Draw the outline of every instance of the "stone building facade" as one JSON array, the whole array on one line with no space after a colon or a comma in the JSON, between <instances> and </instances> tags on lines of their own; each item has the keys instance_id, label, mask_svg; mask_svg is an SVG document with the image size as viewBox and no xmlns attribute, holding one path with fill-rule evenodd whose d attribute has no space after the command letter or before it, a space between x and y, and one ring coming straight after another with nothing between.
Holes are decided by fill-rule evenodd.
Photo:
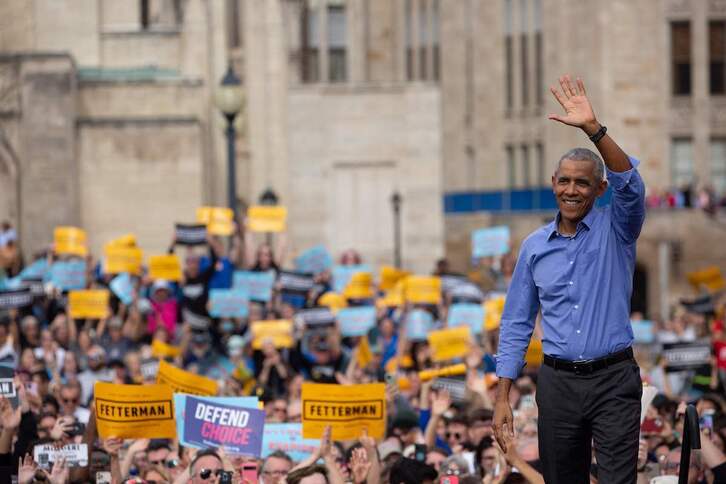
<instances>
[{"instance_id":1,"label":"stone building facade","mask_svg":"<svg viewBox=\"0 0 726 484\"><path fill-rule=\"evenodd\" d=\"M72 223L87 227L96 250L110 237L133 230L149 253L164 250L173 222L192 219L197 205L226 203L225 123L212 103L215 88L230 62L242 80L247 102L238 123L237 180L239 207L255 202L262 192L271 188L289 209L292 254L321 242L336 252L356 246L370 263L392 263L394 223L390 199L395 191L402 195L403 266L426 272L445 254L459 271L469 268L469 238L472 228L503 222L512 225L515 249L526 233L554 213L539 202L559 155L571 147L588 144L581 134L546 119L546 114L558 110L547 89L565 71L584 78L600 119L626 150L642 160L641 171L651 191L707 181L726 190L726 60L726 0L610 0L127 0L6 0L0 3L0 213L20 224L26 252L49 240L53 225ZM693 212L651 212L640 243L639 264L647 274L648 307L654 315L663 309L664 294L683 280L676 270L726 262L717 242L726 234L719 222ZM499 199L497 207L466 202ZM453 195L464 203L448 204Z\"/></svg>"}]
</instances>

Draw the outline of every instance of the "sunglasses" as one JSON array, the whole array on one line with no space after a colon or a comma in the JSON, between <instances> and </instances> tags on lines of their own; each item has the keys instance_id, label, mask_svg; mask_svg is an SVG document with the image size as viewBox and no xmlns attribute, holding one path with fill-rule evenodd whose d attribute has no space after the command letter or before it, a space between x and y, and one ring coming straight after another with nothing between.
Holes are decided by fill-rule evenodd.
<instances>
[{"instance_id":1,"label":"sunglasses","mask_svg":"<svg viewBox=\"0 0 726 484\"><path fill-rule=\"evenodd\" d=\"M72 399L62 398L62 401L67 404L76 404L80 401L79 400L78 398Z\"/></svg>"},{"instance_id":2,"label":"sunglasses","mask_svg":"<svg viewBox=\"0 0 726 484\"><path fill-rule=\"evenodd\" d=\"M160 465L165 467L169 469L173 469L177 467L179 465L179 461L175 459L172 459L168 460L149 461L150 464L155 465Z\"/></svg>"},{"instance_id":3,"label":"sunglasses","mask_svg":"<svg viewBox=\"0 0 726 484\"><path fill-rule=\"evenodd\" d=\"M446 431L445 436L447 440L453 437L453 438L457 440L461 440L463 437L461 433L457 432L447 432Z\"/></svg>"},{"instance_id":4,"label":"sunglasses","mask_svg":"<svg viewBox=\"0 0 726 484\"><path fill-rule=\"evenodd\" d=\"M198 474L199 477L203 480L209 479L213 474L216 476L220 476L224 473L224 469L218 469L214 470L210 469L202 469Z\"/></svg>"}]
</instances>

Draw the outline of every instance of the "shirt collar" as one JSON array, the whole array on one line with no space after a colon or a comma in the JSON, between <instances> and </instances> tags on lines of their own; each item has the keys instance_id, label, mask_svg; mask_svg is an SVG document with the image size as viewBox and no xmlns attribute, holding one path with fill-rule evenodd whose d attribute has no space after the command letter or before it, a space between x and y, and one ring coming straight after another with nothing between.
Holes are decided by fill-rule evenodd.
<instances>
[{"instance_id":1,"label":"shirt collar","mask_svg":"<svg viewBox=\"0 0 726 484\"><path fill-rule=\"evenodd\" d=\"M578 224L577 228L576 233L580 231L580 227L583 227L589 230L591 229L595 221L595 217L597 216L595 212L595 207L593 206L588 213ZM558 228L561 217L559 210L555 218L547 227L547 241L551 240L554 236L559 235Z\"/></svg>"}]
</instances>

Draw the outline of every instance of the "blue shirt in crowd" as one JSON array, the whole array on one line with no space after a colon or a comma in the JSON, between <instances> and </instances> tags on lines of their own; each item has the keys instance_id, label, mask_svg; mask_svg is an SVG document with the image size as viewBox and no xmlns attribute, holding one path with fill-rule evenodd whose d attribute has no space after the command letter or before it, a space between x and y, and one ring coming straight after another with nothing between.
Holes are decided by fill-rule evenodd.
<instances>
[{"instance_id":1,"label":"blue shirt in crowd","mask_svg":"<svg viewBox=\"0 0 726 484\"><path fill-rule=\"evenodd\" d=\"M523 360L533 331L538 310L542 311L543 349L545 354L570 361L595 359L628 348L633 342L633 333L630 324L630 303L636 244L645 216L645 187L637 170L638 160L630 158L632 169L621 173L606 171L612 191L611 205L603 208L593 208L578 225L574 236L564 236L558 233L559 212L554 221L531 234L522 244L502 315L497 360L497 376L515 379L523 368Z\"/></svg>"}]
</instances>

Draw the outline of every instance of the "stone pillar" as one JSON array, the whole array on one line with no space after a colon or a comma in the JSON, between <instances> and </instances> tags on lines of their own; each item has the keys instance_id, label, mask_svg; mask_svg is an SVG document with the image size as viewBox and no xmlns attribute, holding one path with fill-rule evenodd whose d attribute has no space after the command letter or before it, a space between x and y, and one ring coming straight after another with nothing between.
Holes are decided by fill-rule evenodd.
<instances>
[{"instance_id":1,"label":"stone pillar","mask_svg":"<svg viewBox=\"0 0 726 484\"><path fill-rule=\"evenodd\" d=\"M696 181L700 184L708 181L710 174L710 139L709 108L709 89L708 28L707 16L708 2L692 2L691 28L692 50L692 103L693 108L692 131L694 174Z\"/></svg>"},{"instance_id":2,"label":"stone pillar","mask_svg":"<svg viewBox=\"0 0 726 484\"><path fill-rule=\"evenodd\" d=\"M36 54L22 59L20 68L21 106L19 156L22 165L21 174L21 215L23 231L22 250L28 255L52 242L54 227L60 225L81 225L80 216L76 138L77 77L74 63L69 55L44 55Z\"/></svg>"}]
</instances>

